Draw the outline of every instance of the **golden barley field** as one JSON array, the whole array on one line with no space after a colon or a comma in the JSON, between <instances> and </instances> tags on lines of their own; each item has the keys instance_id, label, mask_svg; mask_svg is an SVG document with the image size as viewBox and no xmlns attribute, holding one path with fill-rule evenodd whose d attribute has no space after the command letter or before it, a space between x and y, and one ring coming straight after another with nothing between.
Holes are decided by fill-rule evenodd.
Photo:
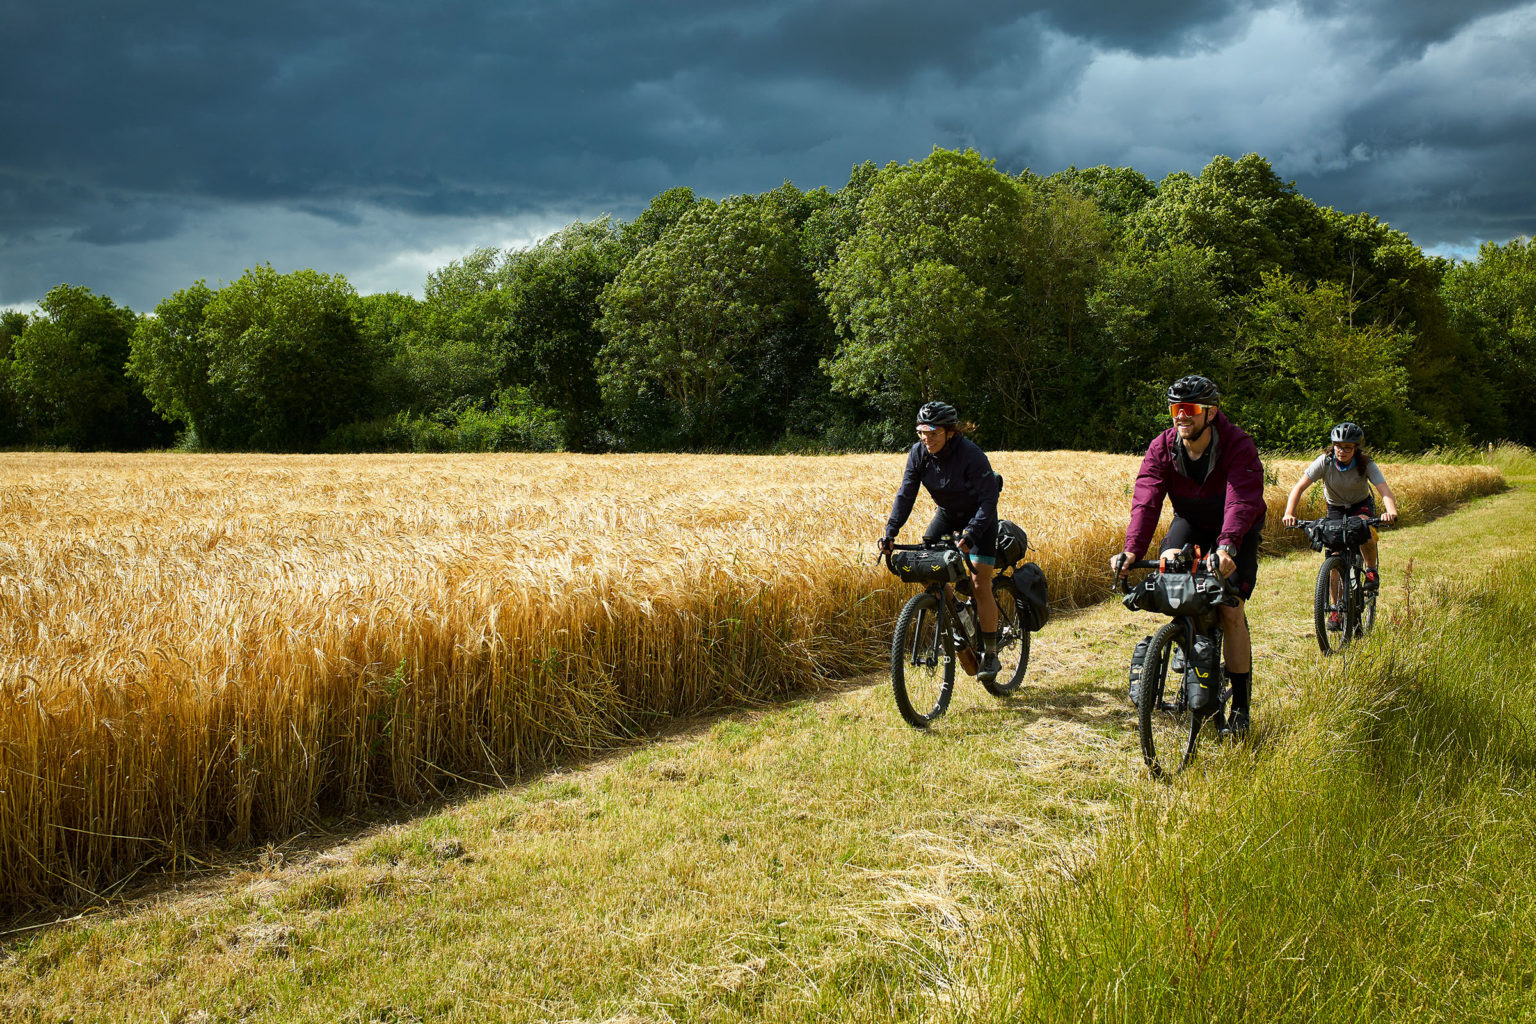
<instances>
[{"instance_id":1,"label":"golden barley field","mask_svg":"<svg viewBox=\"0 0 1536 1024\"><path fill-rule=\"evenodd\" d=\"M12 454L0 456L0 908L100 897L147 867L298 828L322 809L353 808L369 800L415 800L455 777L495 779L606 745L656 719L717 704L766 698L877 665L903 589L872 560L904 456L770 457L657 455L269 456ZM1063 452L994 454L1006 481L1000 512L1025 527L1059 606L1091 601L1107 592L1106 561L1123 539L1136 457ZM1504 486L1499 471L1486 466L1385 466L1408 520ZM1303 462L1275 462L1269 495L1272 525ZM933 509L923 495L903 537L916 537ZM1301 535L1271 527L1270 543L1294 545Z\"/></svg>"}]
</instances>

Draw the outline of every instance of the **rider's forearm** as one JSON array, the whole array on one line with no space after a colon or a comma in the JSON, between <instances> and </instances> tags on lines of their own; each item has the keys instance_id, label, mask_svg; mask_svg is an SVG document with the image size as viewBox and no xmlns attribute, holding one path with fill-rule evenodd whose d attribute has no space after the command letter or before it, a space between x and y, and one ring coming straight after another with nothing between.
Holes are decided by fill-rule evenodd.
<instances>
[{"instance_id":1,"label":"rider's forearm","mask_svg":"<svg viewBox=\"0 0 1536 1024\"><path fill-rule=\"evenodd\" d=\"M1284 516L1295 516L1301 497L1311 482L1304 477L1289 492Z\"/></svg>"}]
</instances>

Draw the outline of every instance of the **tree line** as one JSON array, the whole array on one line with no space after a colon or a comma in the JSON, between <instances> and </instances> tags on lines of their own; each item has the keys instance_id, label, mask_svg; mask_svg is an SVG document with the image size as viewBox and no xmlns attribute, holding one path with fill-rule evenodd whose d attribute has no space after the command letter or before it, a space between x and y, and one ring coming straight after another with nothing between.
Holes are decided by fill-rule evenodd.
<instances>
[{"instance_id":1,"label":"tree line","mask_svg":"<svg viewBox=\"0 0 1536 1024\"><path fill-rule=\"evenodd\" d=\"M1373 446L1405 450L1506 439L1536 444L1536 252L1529 239L1484 244L1475 262L1429 257L1406 236L1366 213L1344 214L1309 201L1259 156L1217 157L1197 175L1177 172L1156 183L1131 168L1070 168L1050 176L1005 174L975 152L936 150L923 161L857 166L841 190L782 188L714 201L681 187L661 193L633 221L579 221L526 250L479 249L429 274L421 299L398 293L359 295L341 275L258 266L216 289L199 280L140 315L75 284L51 289L34 315L0 311L0 445L277 451L686 450L877 450L907 443L914 408L936 396L957 405L987 448L1138 450L1166 421L1166 381L1196 371L1222 384L1228 410L1267 448L1312 448L1338 419L1361 421Z\"/></svg>"}]
</instances>

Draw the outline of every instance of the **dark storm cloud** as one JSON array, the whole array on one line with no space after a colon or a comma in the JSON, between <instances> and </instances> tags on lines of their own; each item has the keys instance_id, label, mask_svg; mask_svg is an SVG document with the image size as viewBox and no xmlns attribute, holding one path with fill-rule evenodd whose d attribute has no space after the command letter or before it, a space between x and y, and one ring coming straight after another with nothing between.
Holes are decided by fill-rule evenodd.
<instances>
[{"instance_id":1,"label":"dark storm cloud","mask_svg":"<svg viewBox=\"0 0 1536 1024\"><path fill-rule=\"evenodd\" d=\"M155 260L177 275L207 256L207 277L231 276L262 258L343 270L335 261L368 259L355 273L405 272L451 248L471 225L493 225L507 238L559 226L561 216L632 215L655 192L683 183L712 196L771 188L787 177L804 186L839 186L857 161L920 158L934 145L974 147L1011 169L1128 162L1155 177L1174 169L1197 170L1216 153L1262 152L1320 202L1433 221L1437 238L1530 222L1529 198L1517 183L1533 103L1513 73L1492 75L1463 41L1515 4L1494 2L1193 0L1157 5L1138 0L933 3L929 0L721 0L419 3L396 0L245 5L68 1L0 7L6 58L0 112L0 302L27 301L58 281L95 273L136 282L141 306L189 282L186 277L149 285ZM1274 54L1254 34L1277 31L1300 41ZM1485 111L1489 91L1506 94L1504 121ZM1446 65L1459 46L1472 53L1458 71Z\"/></svg>"},{"instance_id":2,"label":"dark storm cloud","mask_svg":"<svg viewBox=\"0 0 1536 1024\"><path fill-rule=\"evenodd\" d=\"M747 153L758 150L753 134L767 126L763 149L776 150L772 101L726 106L720 100L808 81L888 91L936 69L952 80L971 80L1040 36L1019 26L1052 23L1114 45L1157 51L1189 28L1225 12L1210 0L1160 7L1154 19L1135 3L1116 2L1085 13L1081 4L985 2L948 8L921 0L868 3L781 2L777 4L582 3L428 5L395 3L227 5L76 3L56 13L38 5L4 15L12 81L32 84L0 97L3 122L30 141L30 169L122 189L258 200L380 193L421 209L448 209L460 197L464 212L483 212L498 194L510 210L520 192L532 203L575 187L612 192L615 169L634 175L637 193L664 187L676 173L718 153L723 140ZM818 99L830 122L846 118L849 99L830 88ZM789 136L798 116L779 126Z\"/></svg>"},{"instance_id":3,"label":"dark storm cloud","mask_svg":"<svg viewBox=\"0 0 1536 1024\"><path fill-rule=\"evenodd\" d=\"M1368 43L1383 42L1385 51L1398 55L1420 54L1429 45L1446 41L1468 24L1486 15L1503 11L1517 5L1505 0L1346 0L1302 0L1301 7L1308 15L1326 18L1339 18L1356 24L1363 33L1362 40Z\"/></svg>"}]
</instances>

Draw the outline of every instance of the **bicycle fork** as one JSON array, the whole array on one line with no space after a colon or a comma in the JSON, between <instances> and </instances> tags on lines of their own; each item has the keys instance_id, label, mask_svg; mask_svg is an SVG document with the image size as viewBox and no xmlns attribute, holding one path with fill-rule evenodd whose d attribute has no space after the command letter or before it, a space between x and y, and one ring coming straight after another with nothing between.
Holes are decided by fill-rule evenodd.
<instances>
[{"instance_id":1,"label":"bicycle fork","mask_svg":"<svg viewBox=\"0 0 1536 1024\"><path fill-rule=\"evenodd\" d=\"M953 691L955 676L953 667L957 657L949 635L948 624L948 596L941 593L938 597L938 608L932 644L926 654L926 664L932 665L941 662L946 666L941 692L941 698L946 704ZM929 613L924 611L919 613L918 623L913 632L913 649L911 653L911 663L915 665L924 664L923 655L917 649L923 634L924 617Z\"/></svg>"}]
</instances>

